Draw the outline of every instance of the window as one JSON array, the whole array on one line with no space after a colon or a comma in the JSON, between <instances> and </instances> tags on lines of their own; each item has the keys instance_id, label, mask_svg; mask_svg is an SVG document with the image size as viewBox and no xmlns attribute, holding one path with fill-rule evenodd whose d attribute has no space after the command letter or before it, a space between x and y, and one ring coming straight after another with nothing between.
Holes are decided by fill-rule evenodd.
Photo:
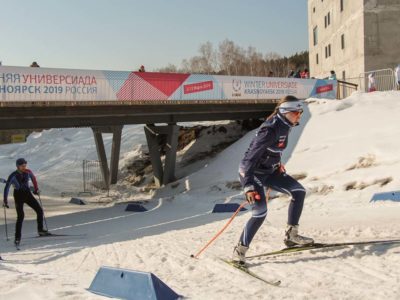
<instances>
[{"instance_id":1,"label":"window","mask_svg":"<svg viewBox=\"0 0 400 300\"><path fill-rule=\"evenodd\" d=\"M342 12L344 9L344 0L340 0L340 11Z\"/></svg>"},{"instance_id":2,"label":"window","mask_svg":"<svg viewBox=\"0 0 400 300\"><path fill-rule=\"evenodd\" d=\"M342 79L344 82L346 78L346 74L344 69L342 72Z\"/></svg>"},{"instance_id":3,"label":"window","mask_svg":"<svg viewBox=\"0 0 400 300\"><path fill-rule=\"evenodd\" d=\"M313 12L314 14L316 10L314 6L313 8Z\"/></svg>"},{"instance_id":4,"label":"window","mask_svg":"<svg viewBox=\"0 0 400 300\"><path fill-rule=\"evenodd\" d=\"M341 49L344 49L345 47L345 43L344 34L342 34L341 37Z\"/></svg>"},{"instance_id":5,"label":"window","mask_svg":"<svg viewBox=\"0 0 400 300\"><path fill-rule=\"evenodd\" d=\"M327 58L331 56L331 44L329 44L329 45L325 47L325 58Z\"/></svg>"},{"instance_id":6,"label":"window","mask_svg":"<svg viewBox=\"0 0 400 300\"><path fill-rule=\"evenodd\" d=\"M318 66L319 62L319 57L317 53L316 55L316 63Z\"/></svg>"},{"instance_id":7,"label":"window","mask_svg":"<svg viewBox=\"0 0 400 300\"><path fill-rule=\"evenodd\" d=\"M330 24L330 11L324 18L324 20L325 28L329 26Z\"/></svg>"},{"instance_id":8,"label":"window","mask_svg":"<svg viewBox=\"0 0 400 300\"><path fill-rule=\"evenodd\" d=\"M316 25L313 30L313 44L314 46L318 44L318 28Z\"/></svg>"}]
</instances>

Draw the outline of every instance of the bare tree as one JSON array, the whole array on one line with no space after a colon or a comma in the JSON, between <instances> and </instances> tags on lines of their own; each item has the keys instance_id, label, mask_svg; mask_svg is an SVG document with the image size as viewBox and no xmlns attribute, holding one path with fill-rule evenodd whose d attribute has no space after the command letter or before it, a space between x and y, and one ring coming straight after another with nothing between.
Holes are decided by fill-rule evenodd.
<instances>
[{"instance_id":1,"label":"bare tree","mask_svg":"<svg viewBox=\"0 0 400 300\"><path fill-rule=\"evenodd\" d=\"M174 66L176 65L169 63L171 64L169 64L165 67L158 69L158 72L171 73L178 73L180 72L177 67L178 66Z\"/></svg>"},{"instance_id":2,"label":"bare tree","mask_svg":"<svg viewBox=\"0 0 400 300\"><path fill-rule=\"evenodd\" d=\"M263 76L286 77L290 69L304 68L308 66L308 51L297 53L289 57L283 57L275 52L269 52L264 55L255 48L250 46L246 50L239 46L229 39L226 39L219 43L217 51L213 46L211 42L207 42L200 45L199 50L199 55L183 60L182 61L180 70L175 66L170 64L166 67L159 70L167 72L183 72L188 73L211 74L255 76Z\"/></svg>"}]
</instances>

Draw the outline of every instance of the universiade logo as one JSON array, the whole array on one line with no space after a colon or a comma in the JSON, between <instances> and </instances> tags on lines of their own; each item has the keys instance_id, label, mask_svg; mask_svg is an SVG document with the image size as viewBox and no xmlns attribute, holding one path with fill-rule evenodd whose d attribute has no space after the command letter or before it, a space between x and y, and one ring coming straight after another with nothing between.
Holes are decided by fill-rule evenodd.
<instances>
[{"instance_id":1,"label":"universiade logo","mask_svg":"<svg viewBox=\"0 0 400 300\"><path fill-rule=\"evenodd\" d=\"M239 97L241 96L242 82L241 80L237 80L233 79L232 82L232 91L233 89L232 96L235 97Z\"/></svg>"}]
</instances>

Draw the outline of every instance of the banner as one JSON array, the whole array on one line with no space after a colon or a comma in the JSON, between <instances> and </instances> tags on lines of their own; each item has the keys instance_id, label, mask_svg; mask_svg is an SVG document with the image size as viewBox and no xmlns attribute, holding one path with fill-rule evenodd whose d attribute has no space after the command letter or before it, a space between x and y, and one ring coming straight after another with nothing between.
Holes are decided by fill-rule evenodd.
<instances>
[{"instance_id":1,"label":"banner","mask_svg":"<svg viewBox=\"0 0 400 300\"><path fill-rule=\"evenodd\" d=\"M139 100L234 100L279 99L286 95L293 95L301 99L311 98L309 97L336 99L337 81L329 80L263 77L229 76L170 73L142 72L82 70L42 68L0 66L0 101L116 101Z\"/></svg>"}]
</instances>

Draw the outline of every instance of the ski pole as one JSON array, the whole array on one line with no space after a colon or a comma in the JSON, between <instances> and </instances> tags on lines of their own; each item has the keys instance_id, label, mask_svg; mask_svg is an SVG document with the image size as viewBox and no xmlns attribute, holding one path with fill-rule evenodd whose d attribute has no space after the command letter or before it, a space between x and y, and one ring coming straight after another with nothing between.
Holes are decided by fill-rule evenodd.
<instances>
[{"instance_id":1,"label":"ski pole","mask_svg":"<svg viewBox=\"0 0 400 300\"><path fill-rule=\"evenodd\" d=\"M200 254L208 248L224 231L231 223L233 220L243 207L247 205L249 203L246 201L244 201L235 212L228 221L213 238L201 249L194 255L192 253L191 257L194 258L198 258Z\"/></svg>"},{"instance_id":2,"label":"ski pole","mask_svg":"<svg viewBox=\"0 0 400 300\"><path fill-rule=\"evenodd\" d=\"M43 218L46 229L46 231L48 231L48 227L47 222L45 215L44 209L43 206L40 195L40 193L38 193L38 197L40 204L41 207L43 212Z\"/></svg>"},{"instance_id":3,"label":"ski pole","mask_svg":"<svg viewBox=\"0 0 400 300\"><path fill-rule=\"evenodd\" d=\"M244 206L245 206L249 203L246 201L244 201L234 213L228 221L212 239L201 249L194 255L192 253L191 257L194 258L198 258L202 252L203 252L220 236L231 223L233 220ZM268 202L271 189L269 188L266 195L266 202Z\"/></svg>"},{"instance_id":4,"label":"ski pole","mask_svg":"<svg viewBox=\"0 0 400 300\"><path fill-rule=\"evenodd\" d=\"M6 240L9 241L8 231L7 222L6 208L4 205L3 209L4 207L4 216L5 226Z\"/></svg>"},{"instance_id":5,"label":"ski pole","mask_svg":"<svg viewBox=\"0 0 400 300\"><path fill-rule=\"evenodd\" d=\"M6 240L9 241L8 231L7 220L6 212L6 208L3 204L4 212L4 216L5 226ZM0 182L6 184L7 182L8 181L3 178L0 178Z\"/></svg>"}]
</instances>

